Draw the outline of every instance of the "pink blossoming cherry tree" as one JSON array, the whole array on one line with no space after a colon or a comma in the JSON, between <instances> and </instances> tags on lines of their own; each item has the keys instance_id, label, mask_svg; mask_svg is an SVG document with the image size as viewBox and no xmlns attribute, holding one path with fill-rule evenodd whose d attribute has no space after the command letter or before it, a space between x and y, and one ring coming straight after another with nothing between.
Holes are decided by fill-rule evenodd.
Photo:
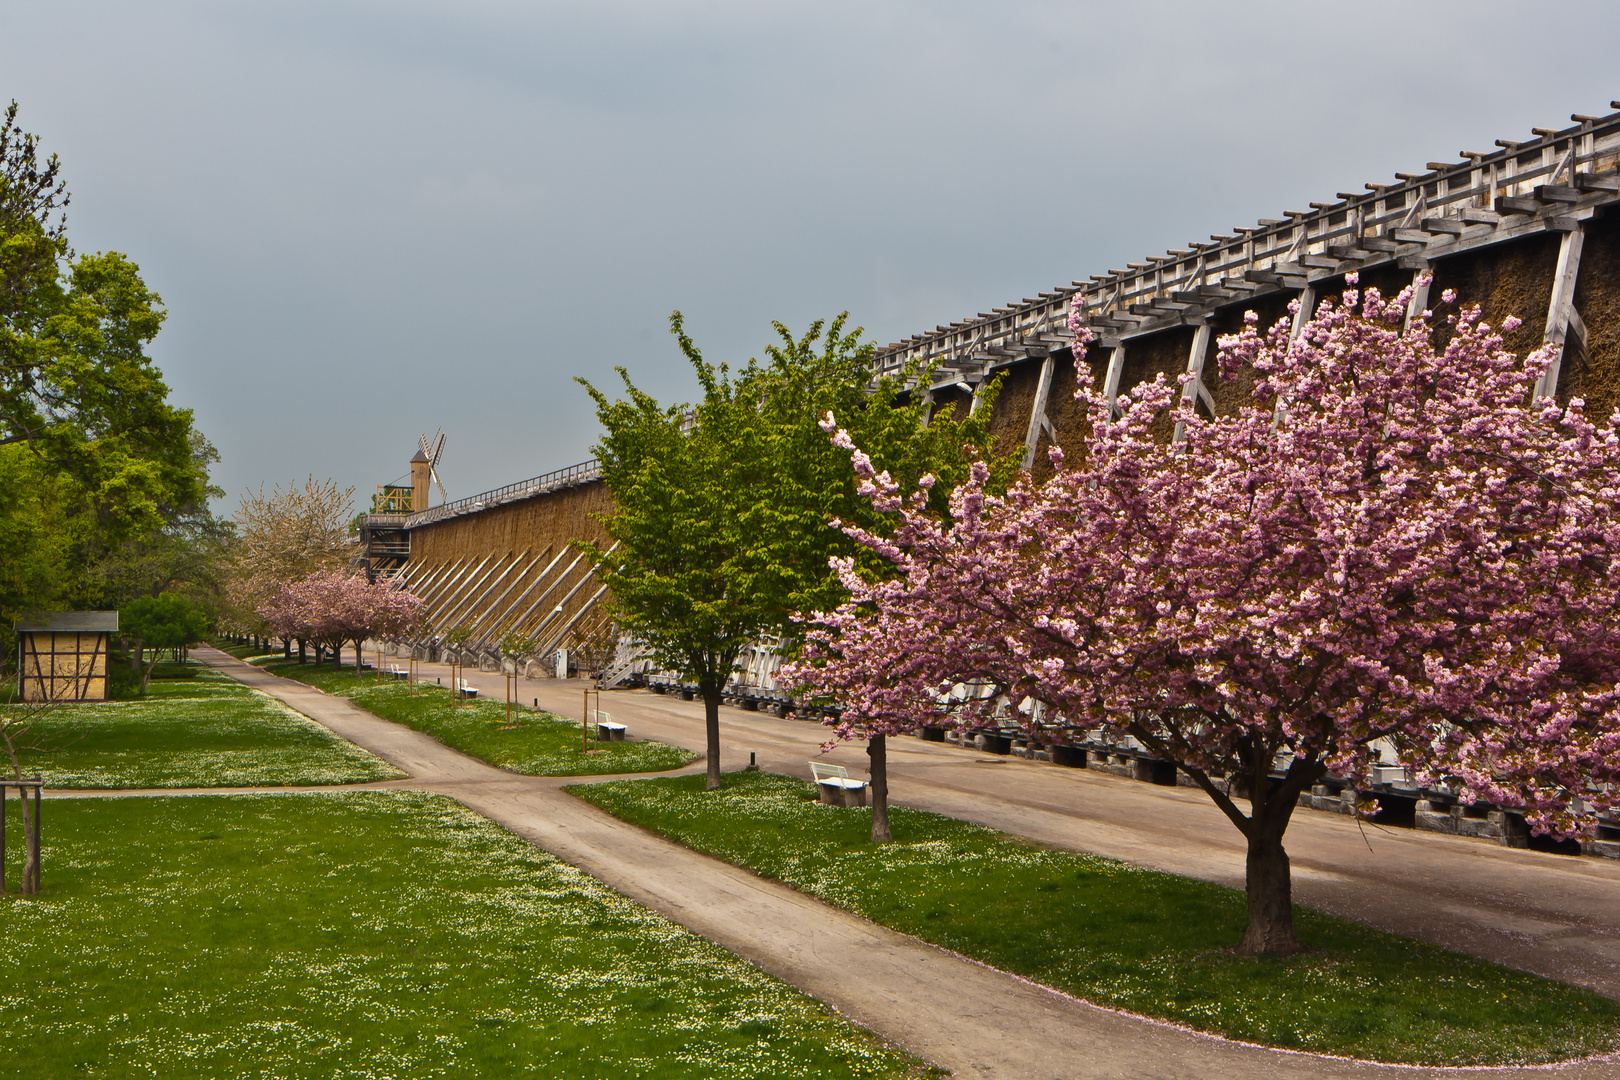
<instances>
[{"instance_id":1,"label":"pink blossoming cherry tree","mask_svg":"<svg viewBox=\"0 0 1620 1080\"><path fill-rule=\"evenodd\" d=\"M1149 431L1179 393L1162 378L1118 400L1118 414L1080 378L1093 428L1083 452L1040 485L1023 478L1000 500L984 494L982 468L953 494L949 520L931 514L853 451L869 496L900 519L891 538L850 531L893 563L893 574L871 581L842 563L849 602L817 617L795 679L842 706L839 734L910 731L920 723L1005 724L1006 702L1034 698L1071 725L1133 738L1191 778L1247 838L1248 924L1240 953L1297 952L1284 834L1300 795L1327 773L1365 780L1374 741L1388 739L1422 784L1456 784L1464 798L1520 808L1535 829L1569 835L1610 805L1620 746L1620 513L1620 442L1614 421L1595 427L1575 399L1566 408L1532 393L1552 351L1517 358L1473 308L1448 317L1450 340L1437 351L1426 312L1402 331L1409 291L1389 300L1351 280L1341 300L1324 300L1296 338L1285 321L1263 332L1251 312L1244 330L1218 342L1223 375L1245 367L1256 377L1252 406L1212 419L1175 405L1185 438L1167 447ZM945 692L961 683L993 687L1000 699L953 700ZM1092 336L1077 318L1077 364Z\"/></svg>"},{"instance_id":2,"label":"pink blossoming cherry tree","mask_svg":"<svg viewBox=\"0 0 1620 1080\"><path fill-rule=\"evenodd\" d=\"M371 582L365 575L323 570L280 586L257 611L280 637L312 641L331 651L335 667L340 666L339 651L345 643L354 642L357 674L361 669L363 642L369 638L396 639L407 635L421 619L422 601L414 595L385 581Z\"/></svg>"}]
</instances>

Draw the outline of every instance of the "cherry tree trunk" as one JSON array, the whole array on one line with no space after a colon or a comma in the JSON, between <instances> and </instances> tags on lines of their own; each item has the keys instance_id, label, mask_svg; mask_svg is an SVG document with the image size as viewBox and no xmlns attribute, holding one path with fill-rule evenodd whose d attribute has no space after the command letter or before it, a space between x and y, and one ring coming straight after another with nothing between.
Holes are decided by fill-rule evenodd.
<instances>
[{"instance_id":1,"label":"cherry tree trunk","mask_svg":"<svg viewBox=\"0 0 1620 1080\"><path fill-rule=\"evenodd\" d=\"M869 771L871 780L872 812L871 839L873 843L884 843L892 841L888 816L888 791L886 773L886 735L876 734L869 737L867 751L870 761Z\"/></svg>"},{"instance_id":2,"label":"cherry tree trunk","mask_svg":"<svg viewBox=\"0 0 1620 1080\"><path fill-rule=\"evenodd\" d=\"M706 790L714 790L721 787L719 719L718 713L722 698L722 686L719 682L701 681L700 686L704 704L706 740Z\"/></svg>"},{"instance_id":3,"label":"cherry tree trunk","mask_svg":"<svg viewBox=\"0 0 1620 1080\"><path fill-rule=\"evenodd\" d=\"M1284 785L1282 791L1260 794L1251 805L1251 819L1247 829L1246 886L1248 925L1237 952L1246 955L1287 955L1302 951L1303 947L1296 936L1293 922L1290 861L1281 841L1291 815L1292 805L1285 805L1291 785Z\"/></svg>"},{"instance_id":4,"label":"cherry tree trunk","mask_svg":"<svg viewBox=\"0 0 1620 1080\"><path fill-rule=\"evenodd\" d=\"M1246 880L1248 923L1245 935L1237 951L1246 955L1268 954L1285 955L1301 951L1302 947L1295 934L1292 911L1290 862L1279 838L1260 835L1250 837L1246 863Z\"/></svg>"}]
</instances>

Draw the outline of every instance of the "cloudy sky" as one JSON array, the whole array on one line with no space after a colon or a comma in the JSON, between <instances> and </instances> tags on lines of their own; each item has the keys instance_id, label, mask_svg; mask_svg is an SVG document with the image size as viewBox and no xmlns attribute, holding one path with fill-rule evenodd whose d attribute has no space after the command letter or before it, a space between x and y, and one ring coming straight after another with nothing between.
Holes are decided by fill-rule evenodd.
<instances>
[{"instance_id":1,"label":"cloudy sky","mask_svg":"<svg viewBox=\"0 0 1620 1080\"><path fill-rule=\"evenodd\" d=\"M62 158L71 189L70 237L79 251L121 250L135 259L170 311L153 351L175 393L224 455L215 479L230 492L313 474L369 491L403 473L419 432L448 431L442 474L453 499L585 459L597 428L575 375L610 384L617 364L662 400L687 400L694 386L666 328L676 307L710 358L744 361L770 339L772 319L797 327L846 309L881 343L1406 170L1596 112L1620 95L1620 5L1463 2L1257 3L648 2L354 1L0 0L0 98L19 101L23 125Z\"/></svg>"}]
</instances>

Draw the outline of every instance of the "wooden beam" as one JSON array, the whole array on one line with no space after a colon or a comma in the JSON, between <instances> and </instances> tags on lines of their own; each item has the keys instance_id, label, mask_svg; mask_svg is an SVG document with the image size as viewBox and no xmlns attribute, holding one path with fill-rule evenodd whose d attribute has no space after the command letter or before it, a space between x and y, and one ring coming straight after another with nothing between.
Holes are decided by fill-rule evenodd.
<instances>
[{"instance_id":1,"label":"wooden beam","mask_svg":"<svg viewBox=\"0 0 1620 1080\"><path fill-rule=\"evenodd\" d=\"M485 633L485 639L497 637L506 625L507 618L542 584L553 569L573 549L565 547L562 552L556 555L539 574L531 580L505 610L498 615ZM526 580L533 569L532 565L519 580Z\"/></svg>"},{"instance_id":2,"label":"wooden beam","mask_svg":"<svg viewBox=\"0 0 1620 1080\"><path fill-rule=\"evenodd\" d=\"M1575 179L1575 185L1581 192L1620 192L1620 176L1609 175L1597 176L1586 174L1578 174Z\"/></svg>"},{"instance_id":3,"label":"wooden beam","mask_svg":"<svg viewBox=\"0 0 1620 1080\"><path fill-rule=\"evenodd\" d=\"M1581 192L1575 187L1551 184L1536 185L1533 191L1533 197L1539 200L1573 203L1579 200Z\"/></svg>"},{"instance_id":4,"label":"wooden beam","mask_svg":"<svg viewBox=\"0 0 1620 1080\"><path fill-rule=\"evenodd\" d=\"M1420 223L1420 229L1426 233L1447 233L1459 236L1467 227L1467 223L1457 218L1442 218L1425 218Z\"/></svg>"},{"instance_id":5,"label":"wooden beam","mask_svg":"<svg viewBox=\"0 0 1620 1080\"><path fill-rule=\"evenodd\" d=\"M1403 332L1409 328L1414 318L1427 308L1431 281L1424 281L1424 276L1432 273L1426 263L1414 268L1413 290L1403 322Z\"/></svg>"},{"instance_id":6,"label":"wooden beam","mask_svg":"<svg viewBox=\"0 0 1620 1080\"><path fill-rule=\"evenodd\" d=\"M1201 377L1210 338L1211 329L1208 323L1204 321L1197 328L1189 355L1187 370L1191 377L1182 388L1181 402L1185 404L1195 401L1202 386ZM1181 442L1185 436L1185 423L1178 420L1173 434L1172 445Z\"/></svg>"},{"instance_id":7,"label":"wooden beam","mask_svg":"<svg viewBox=\"0 0 1620 1080\"><path fill-rule=\"evenodd\" d=\"M1305 285L1298 298L1299 306L1293 317L1289 338L1290 342L1298 338L1314 313L1316 302L1316 292L1313 285ZM1272 423L1273 430L1287 414L1287 406L1283 397L1279 394L1274 405L1274 413Z\"/></svg>"},{"instance_id":8,"label":"wooden beam","mask_svg":"<svg viewBox=\"0 0 1620 1080\"><path fill-rule=\"evenodd\" d=\"M1538 399L1555 397L1573 305L1573 295L1579 271L1585 229L1578 227L1562 234L1544 338L1544 344L1556 346L1556 352L1549 366L1538 381L1534 396Z\"/></svg>"},{"instance_id":9,"label":"wooden beam","mask_svg":"<svg viewBox=\"0 0 1620 1080\"><path fill-rule=\"evenodd\" d=\"M1046 415L1046 407L1050 391L1054 368L1054 357L1049 354L1043 361L1033 402L1026 437L1025 450L1022 467L1026 470L1031 469L1043 425L1050 428L1050 422Z\"/></svg>"},{"instance_id":10,"label":"wooden beam","mask_svg":"<svg viewBox=\"0 0 1620 1080\"><path fill-rule=\"evenodd\" d=\"M1509 214L1534 214L1543 209L1545 204L1537 200L1529 198L1503 196L1496 199L1494 208L1498 213Z\"/></svg>"},{"instance_id":11,"label":"wooden beam","mask_svg":"<svg viewBox=\"0 0 1620 1080\"><path fill-rule=\"evenodd\" d=\"M1115 402L1119 394L1119 385L1122 373L1126 350L1126 346L1122 343L1112 349L1105 375L1103 393L1110 409L1110 419L1113 418Z\"/></svg>"},{"instance_id":12,"label":"wooden beam","mask_svg":"<svg viewBox=\"0 0 1620 1080\"><path fill-rule=\"evenodd\" d=\"M1313 316L1317 298L1314 286L1307 285L1301 292L1298 298L1299 306L1292 321L1290 333L1290 341L1297 339L1302 332L1305 326Z\"/></svg>"}]
</instances>

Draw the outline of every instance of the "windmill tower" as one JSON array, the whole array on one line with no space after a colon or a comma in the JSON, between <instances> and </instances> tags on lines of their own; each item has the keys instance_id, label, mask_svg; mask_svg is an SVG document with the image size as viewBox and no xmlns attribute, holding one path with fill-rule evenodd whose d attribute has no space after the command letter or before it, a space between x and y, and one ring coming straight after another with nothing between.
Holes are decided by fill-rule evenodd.
<instances>
[{"instance_id":1,"label":"windmill tower","mask_svg":"<svg viewBox=\"0 0 1620 1080\"><path fill-rule=\"evenodd\" d=\"M440 428L431 444L425 433L420 438L420 449L411 460L412 511L420 511L428 508L430 492L429 487L430 482L437 487L441 501L446 501L446 491L436 472L436 466L442 453L447 438Z\"/></svg>"}]
</instances>

